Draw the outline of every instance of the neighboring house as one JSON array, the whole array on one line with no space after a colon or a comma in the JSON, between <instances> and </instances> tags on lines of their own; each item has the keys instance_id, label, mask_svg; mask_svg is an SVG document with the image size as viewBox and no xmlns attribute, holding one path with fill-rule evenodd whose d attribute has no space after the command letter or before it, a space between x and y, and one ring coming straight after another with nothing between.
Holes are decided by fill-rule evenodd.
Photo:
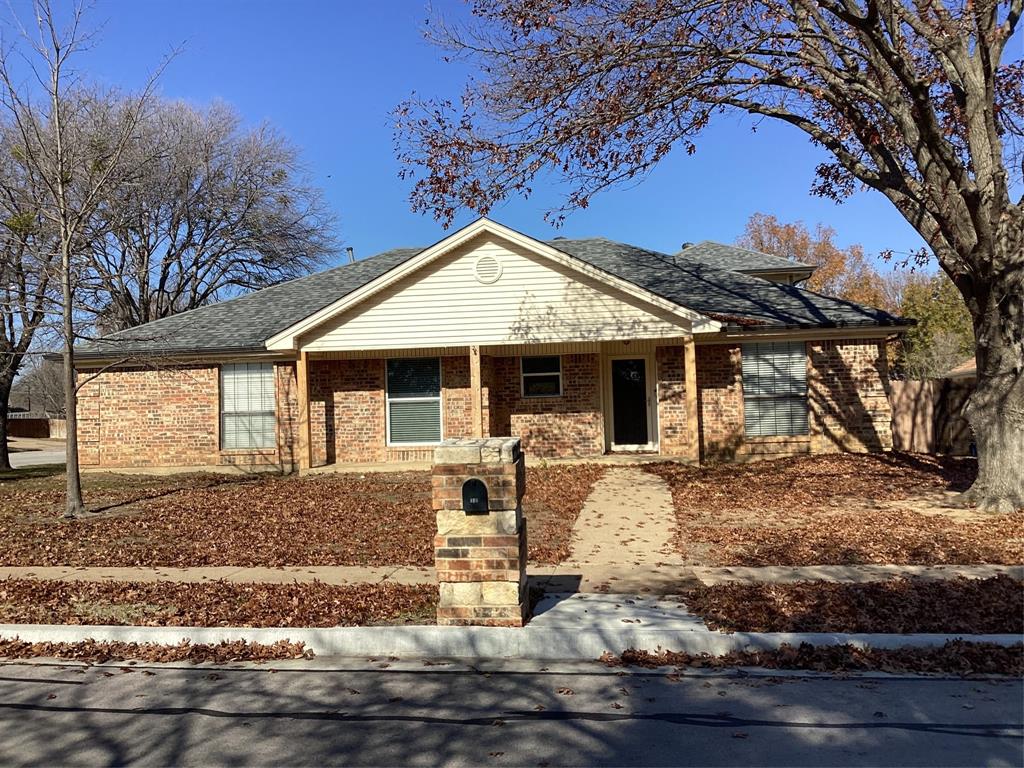
<instances>
[{"instance_id":1,"label":"neighboring house","mask_svg":"<svg viewBox=\"0 0 1024 768\"><path fill-rule=\"evenodd\" d=\"M950 370L946 373L944 378L960 380L975 380L977 375L976 368L976 360L974 356L972 356Z\"/></svg>"},{"instance_id":2,"label":"neighboring house","mask_svg":"<svg viewBox=\"0 0 1024 768\"><path fill-rule=\"evenodd\" d=\"M430 459L433 444L447 437L517 434L535 457L585 457L624 451L708 459L845 450L882 450L891 448L885 340L910 322L868 307L826 297L789 284L814 268L776 257L705 242L672 256L600 238L537 240L482 218L427 248L400 249L108 336L77 351L81 376L93 376L80 393L80 453L83 467L291 467Z\"/></svg>"}]
</instances>

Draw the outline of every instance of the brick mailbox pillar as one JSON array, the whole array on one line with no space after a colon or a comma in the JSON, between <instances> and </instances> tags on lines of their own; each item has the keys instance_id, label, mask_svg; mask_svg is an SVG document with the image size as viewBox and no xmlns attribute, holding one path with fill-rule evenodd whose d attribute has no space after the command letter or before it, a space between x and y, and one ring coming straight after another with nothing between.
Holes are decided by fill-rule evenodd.
<instances>
[{"instance_id":1,"label":"brick mailbox pillar","mask_svg":"<svg viewBox=\"0 0 1024 768\"><path fill-rule=\"evenodd\" d=\"M448 439L435 449L432 477L433 507L436 513L435 562L439 584L438 625L474 625L519 627L524 624L526 605L526 527L521 507L525 486L525 466L519 438Z\"/></svg>"}]
</instances>

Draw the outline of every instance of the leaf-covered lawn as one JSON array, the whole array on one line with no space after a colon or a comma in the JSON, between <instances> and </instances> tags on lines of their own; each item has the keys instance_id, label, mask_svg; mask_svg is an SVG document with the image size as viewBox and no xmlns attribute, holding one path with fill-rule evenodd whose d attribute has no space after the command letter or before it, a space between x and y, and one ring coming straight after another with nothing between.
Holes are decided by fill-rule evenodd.
<instances>
[{"instance_id":1,"label":"leaf-covered lawn","mask_svg":"<svg viewBox=\"0 0 1024 768\"><path fill-rule=\"evenodd\" d=\"M108 642L89 640L78 642L28 642L17 639L0 639L0 659L55 658L90 663L102 663L114 661L141 661L157 663L189 662L196 664L202 663L261 662L295 659L311 659L315 655L305 648L304 644L281 641L268 645L243 641L223 642L216 644L194 644L183 642L173 645L144 643ZM132 672L132 667L123 667L121 672ZM145 670L142 674L153 674Z\"/></svg>"},{"instance_id":2,"label":"leaf-covered lawn","mask_svg":"<svg viewBox=\"0 0 1024 768\"><path fill-rule=\"evenodd\" d=\"M527 525L528 558L531 563L556 564L566 559L570 552L573 527L593 486L605 473L606 467L594 464L576 464L572 465L555 465L527 469L527 490L523 504Z\"/></svg>"},{"instance_id":3,"label":"leaf-covered lawn","mask_svg":"<svg viewBox=\"0 0 1024 768\"><path fill-rule=\"evenodd\" d=\"M1005 646L988 643L975 643L953 640L940 647L909 647L893 649L864 648L850 645L828 646L813 646L805 643L798 646L785 644L775 650L732 652L718 656L661 650L656 652L630 649L617 656L607 653L600 660L611 667L634 666L653 668L665 666L706 668L753 667L843 672L877 670L892 673L956 674L966 676L972 675L1003 674L1018 677L1024 674L1024 644Z\"/></svg>"},{"instance_id":4,"label":"leaf-covered lawn","mask_svg":"<svg viewBox=\"0 0 1024 768\"><path fill-rule=\"evenodd\" d=\"M167 477L112 475L87 475L84 484L89 513L81 519L65 520L58 517L62 499L61 476L52 482L8 483L0 484L0 565L135 566L259 566L431 564L434 524L427 473L381 473L362 476L343 474L297 478L269 476L246 478L216 475L178 475Z\"/></svg>"},{"instance_id":5,"label":"leaf-covered lawn","mask_svg":"<svg viewBox=\"0 0 1024 768\"><path fill-rule=\"evenodd\" d=\"M251 477L199 474L165 476L90 474L83 479L89 514L77 520L62 520L64 476L39 474L0 480L0 566L197 566L432 565L435 522L430 500L429 472L355 474L340 473L301 477L258 476ZM531 556L542 562L556 562L567 554L572 525L601 469L592 465L529 468L524 509L527 517Z\"/></svg>"},{"instance_id":6,"label":"leaf-covered lawn","mask_svg":"<svg viewBox=\"0 0 1024 768\"><path fill-rule=\"evenodd\" d=\"M836 454L694 468L668 463L649 465L645 468L666 480L671 489L676 513L675 545L687 564L707 566L790 566L840 564L1024 564L1024 511L1006 515L964 514L954 509L943 509L939 503L922 504L920 500L969 487L977 467L972 459L892 454Z\"/></svg>"},{"instance_id":7,"label":"leaf-covered lawn","mask_svg":"<svg viewBox=\"0 0 1024 768\"><path fill-rule=\"evenodd\" d=\"M682 597L691 612L701 616L710 629L755 632L835 632L1024 634L1024 582L1004 576L980 580L961 579L949 580L901 579L863 583L833 583L820 581L780 584L763 583L747 584L732 583L688 589Z\"/></svg>"},{"instance_id":8,"label":"leaf-covered lawn","mask_svg":"<svg viewBox=\"0 0 1024 768\"><path fill-rule=\"evenodd\" d=\"M9 579L0 581L0 623L25 623L90 625L291 627L365 626L377 624L434 623L438 589L435 585L406 585L382 583L360 585L294 584L262 584L215 582L185 584L165 582L73 582Z\"/></svg>"}]
</instances>

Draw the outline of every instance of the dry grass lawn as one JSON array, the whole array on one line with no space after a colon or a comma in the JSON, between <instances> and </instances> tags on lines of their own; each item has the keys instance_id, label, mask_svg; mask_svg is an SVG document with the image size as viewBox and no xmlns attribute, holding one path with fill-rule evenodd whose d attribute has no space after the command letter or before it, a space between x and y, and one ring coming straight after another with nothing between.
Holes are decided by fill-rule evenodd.
<instances>
[{"instance_id":1,"label":"dry grass lawn","mask_svg":"<svg viewBox=\"0 0 1024 768\"><path fill-rule=\"evenodd\" d=\"M711 629L748 632L798 632L1024 634L1024 583L1004 575L988 579L898 579L865 583L811 582L786 583L724 584L691 588L681 596L690 611L701 616Z\"/></svg>"},{"instance_id":2,"label":"dry grass lawn","mask_svg":"<svg viewBox=\"0 0 1024 768\"><path fill-rule=\"evenodd\" d=\"M351 585L301 584L195 583L85 582L39 581L28 579L0 580L0 623L24 623L89 625L296 627L362 626L388 624L432 624L435 620L437 585L405 585L386 583Z\"/></svg>"},{"instance_id":3,"label":"dry grass lawn","mask_svg":"<svg viewBox=\"0 0 1024 768\"><path fill-rule=\"evenodd\" d=\"M322 475L298 477L191 474L164 476L89 474L83 479L89 513L79 520L62 520L64 475L51 467L0 474L0 566L197 566L432 565L435 524L427 472ZM583 465L529 468L524 508L528 521L531 557L543 562L557 562L567 553L572 526L592 485L604 469Z\"/></svg>"},{"instance_id":4,"label":"dry grass lawn","mask_svg":"<svg viewBox=\"0 0 1024 768\"><path fill-rule=\"evenodd\" d=\"M667 481L671 489L676 513L675 545L687 564L706 566L824 565L831 564L1024 564L1024 510L1005 515L982 514L952 506L951 495L970 486L976 470L974 460L891 453L811 456L697 468L665 463L645 467Z\"/></svg>"}]
</instances>

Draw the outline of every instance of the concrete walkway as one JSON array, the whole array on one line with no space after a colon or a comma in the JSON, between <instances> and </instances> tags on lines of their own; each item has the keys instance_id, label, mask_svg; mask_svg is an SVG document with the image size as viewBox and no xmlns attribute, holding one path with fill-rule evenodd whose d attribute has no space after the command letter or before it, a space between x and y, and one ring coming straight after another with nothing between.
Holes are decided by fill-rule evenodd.
<instances>
[{"instance_id":1,"label":"concrete walkway","mask_svg":"<svg viewBox=\"0 0 1024 768\"><path fill-rule=\"evenodd\" d=\"M987 578L1001 574L1024 580L1024 566L979 565L957 566L903 566L881 565L845 566L772 567L757 568L741 567L714 568L661 565L629 566L580 564L566 563L557 566L533 565L527 569L533 583L549 592L609 592L631 594L670 594L690 586L739 582L746 583L765 582L784 583L805 580L844 582L864 582L907 576L939 579L964 578ZM426 584L436 582L433 567L404 566L384 567L331 566L271 568L207 567L186 568L100 567L0 567L0 580L8 578L71 581L121 581L199 583L222 580L233 583L311 583L315 581L335 585L389 582L400 584Z\"/></svg>"},{"instance_id":2,"label":"concrete walkway","mask_svg":"<svg viewBox=\"0 0 1024 768\"><path fill-rule=\"evenodd\" d=\"M595 484L574 526L569 563L584 563L594 567L622 566L642 567L679 560L673 551L671 540L675 519L670 490L664 480L650 473L631 467L615 467Z\"/></svg>"}]
</instances>

